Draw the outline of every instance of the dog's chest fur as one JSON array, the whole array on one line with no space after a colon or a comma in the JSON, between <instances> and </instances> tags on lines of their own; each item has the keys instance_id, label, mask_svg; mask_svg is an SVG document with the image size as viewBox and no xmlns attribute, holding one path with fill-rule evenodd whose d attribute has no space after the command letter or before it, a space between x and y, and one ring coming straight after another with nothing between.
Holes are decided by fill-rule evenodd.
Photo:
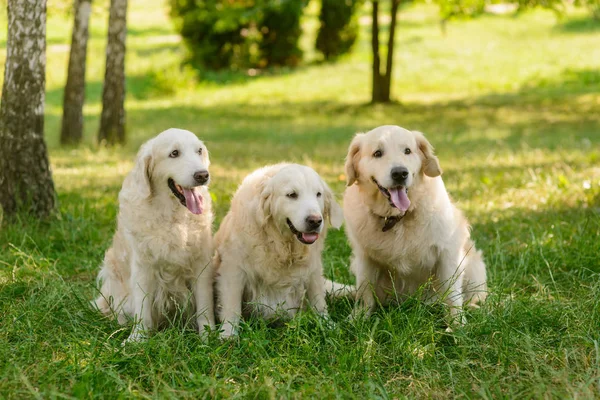
<instances>
[{"instance_id":1,"label":"dog's chest fur","mask_svg":"<svg viewBox=\"0 0 600 400\"><path fill-rule=\"evenodd\" d=\"M361 212L347 212L346 217L349 234L354 244L362 248L366 256L374 261L381 267L393 271L402 276L420 279L429 275L434 272L442 250L450 238L454 224L454 210L447 197L439 196L435 186L428 188L424 188L419 192L412 190L411 200L416 206L409 209L408 213L386 232L381 231L386 221L374 213L367 204L363 202L363 198L357 187L353 186L347 189L345 200L352 210L365 210ZM383 201L374 205L383 207ZM389 206L385 204L386 210Z\"/></svg>"},{"instance_id":2,"label":"dog's chest fur","mask_svg":"<svg viewBox=\"0 0 600 400\"><path fill-rule=\"evenodd\" d=\"M270 318L283 313L292 316L301 308L311 272L315 265L313 259L323 245L322 238L310 247L299 243L271 243L253 248L253 255L249 258L255 261L251 267L245 270L248 277L244 293L244 302L249 306L247 311L257 312L265 318ZM272 251L276 249L285 251Z\"/></svg>"},{"instance_id":3,"label":"dog's chest fur","mask_svg":"<svg viewBox=\"0 0 600 400\"><path fill-rule=\"evenodd\" d=\"M209 204L202 215L195 215L191 213L183 206L176 204L174 208L159 210L155 207L151 207L147 210L139 206L134 212L122 213L122 215L129 215L129 220L122 218L123 225L131 238L131 243L146 262L149 268L154 268L159 275L190 278L195 274L192 267L195 260L209 260L212 252L210 225L212 216Z\"/></svg>"},{"instance_id":4,"label":"dog's chest fur","mask_svg":"<svg viewBox=\"0 0 600 400\"><path fill-rule=\"evenodd\" d=\"M418 216L407 216L399 221L393 228L386 232L382 232L383 221L379 217L371 216L366 224L371 226L369 230L374 240L367 242L365 248L367 255L379 264L404 275L411 275L416 273L431 272L434 268L439 256L439 250L434 239L435 233L430 225L421 224L418 220Z\"/></svg>"}]
</instances>

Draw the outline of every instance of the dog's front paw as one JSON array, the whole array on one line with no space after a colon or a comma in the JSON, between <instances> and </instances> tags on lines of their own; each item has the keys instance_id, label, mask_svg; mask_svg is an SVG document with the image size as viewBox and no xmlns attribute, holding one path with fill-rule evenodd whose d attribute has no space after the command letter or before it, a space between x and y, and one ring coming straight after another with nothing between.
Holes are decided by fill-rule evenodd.
<instances>
[{"instance_id":1,"label":"dog's front paw","mask_svg":"<svg viewBox=\"0 0 600 400\"><path fill-rule=\"evenodd\" d=\"M122 342L122 346L124 346L128 343L137 343L145 341L147 339L147 335L145 331L141 330L134 329L134 330L129 336L129 337Z\"/></svg>"},{"instance_id":2,"label":"dog's front paw","mask_svg":"<svg viewBox=\"0 0 600 400\"><path fill-rule=\"evenodd\" d=\"M207 341L210 335L210 334L213 330L210 326L206 325L208 326L203 326L198 329L198 332L200 337L203 341Z\"/></svg>"},{"instance_id":3,"label":"dog's front paw","mask_svg":"<svg viewBox=\"0 0 600 400\"><path fill-rule=\"evenodd\" d=\"M239 329L233 325L229 323L225 323L220 333L220 335L221 339L225 340L229 339L238 335L238 331Z\"/></svg>"},{"instance_id":4,"label":"dog's front paw","mask_svg":"<svg viewBox=\"0 0 600 400\"><path fill-rule=\"evenodd\" d=\"M211 332L215 330L214 322L212 322L205 318L201 317L200 316L197 320L197 326L198 332L202 340L206 341L208 338Z\"/></svg>"},{"instance_id":5,"label":"dog's front paw","mask_svg":"<svg viewBox=\"0 0 600 400\"><path fill-rule=\"evenodd\" d=\"M455 327L460 327L466 325L467 321L466 316L464 310L463 310L459 308L452 308L450 311L450 316L451 320L450 322L450 326Z\"/></svg>"}]
</instances>

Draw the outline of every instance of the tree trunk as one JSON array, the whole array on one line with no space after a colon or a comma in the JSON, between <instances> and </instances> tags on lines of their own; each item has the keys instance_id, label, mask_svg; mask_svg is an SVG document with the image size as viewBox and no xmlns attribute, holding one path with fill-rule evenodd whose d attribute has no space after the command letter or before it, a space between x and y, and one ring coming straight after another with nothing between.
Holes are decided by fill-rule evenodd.
<instances>
[{"instance_id":1,"label":"tree trunk","mask_svg":"<svg viewBox=\"0 0 600 400\"><path fill-rule=\"evenodd\" d=\"M378 19L378 0L373 0L372 5L372 40L373 62L373 80L372 103L386 103L391 101L391 87L393 66L393 62L395 35L397 20L397 12L400 4L400 0L391 0L391 17L388 41L385 70L382 74L380 67L379 40L378 37L379 32Z\"/></svg>"},{"instance_id":2,"label":"tree trunk","mask_svg":"<svg viewBox=\"0 0 600 400\"><path fill-rule=\"evenodd\" d=\"M48 159L47 150L43 135L44 127L46 24L46 0L8 0L8 37L4 79L0 109L0 204L6 217L10 217L19 211L24 211L39 216L47 216L55 205L55 193Z\"/></svg>"},{"instance_id":3,"label":"tree trunk","mask_svg":"<svg viewBox=\"0 0 600 400\"><path fill-rule=\"evenodd\" d=\"M397 11L400 4L400 0L392 0L391 9L391 16L388 40L388 44L386 62L386 67L384 79L384 90L383 97L386 103L390 101L391 85L392 81L393 63L395 35L397 20Z\"/></svg>"},{"instance_id":4,"label":"tree trunk","mask_svg":"<svg viewBox=\"0 0 600 400\"><path fill-rule=\"evenodd\" d=\"M61 134L60 140L61 144L77 144L81 142L83 135L83 107L85 96L85 83L86 61L89 19L91 10L91 0L74 0L74 12L75 16L72 37L68 69L68 73L63 102L63 114Z\"/></svg>"},{"instance_id":5,"label":"tree trunk","mask_svg":"<svg viewBox=\"0 0 600 400\"><path fill-rule=\"evenodd\" d=\"M378 16L379 0L372 0L372 39L371 41L373 57L372 68L372 103L376 103L381 102L382 82L380 68L379 34Z\"/></svg>"},{"instance_id":6,"label":"tree trunk","mask_svg":"<svg viewBox=\"0 0 600 400\"><path fill-rule=\"evenodd\" d=\"M111 0L109 17L108 40L106 51L106 66L103 93L103 103L98 140L100 142L105 142L110 145L125 142L125 111L124 107L125 93L125 53L127 0Z\"/></svg>"}]
</instances>

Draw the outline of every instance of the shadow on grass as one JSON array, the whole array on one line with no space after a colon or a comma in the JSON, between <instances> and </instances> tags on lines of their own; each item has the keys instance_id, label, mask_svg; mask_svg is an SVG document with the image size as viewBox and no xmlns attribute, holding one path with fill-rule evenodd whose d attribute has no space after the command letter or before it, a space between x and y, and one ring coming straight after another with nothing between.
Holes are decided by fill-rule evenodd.
<instances>
[{"instance_id":1,"label":"shadow on grass","mask_svg":"<svg viewBox=\"0 0 600 400\"><path fill-rule=\"evenodd\" d=\"M129 118L137 127L151 121L157 132L173 125L173 121L194 131L210 142L217 143L236 142L265 147L266 151L271 146L295 146L296 158L308 152L330 152L337 148L339 159L344 158L347 145L353 133L385 124L398 124L409 128L423 130L442 154L448 148L467 152L472 150L485 152L502 149L519 149L523 146L552 149L562 148L566 149L581 148L583 141L597 142L599 138L594 133L600 129L600 123L590 107L589 111L575 98L565 98L545 102L542 106L537 102L518 101L519 95L496 95L469 102L452 102L444 104L394 104L371 106L344 104L326 102L282 103L267 106L238 103L219 104L213 107L173 107L163 111L170 116L161 115L158 119L160 110L129 110ZM314 147L324 144L335 145L326 149ZM270 146L262 145L266 139Z\"/></svg>"},{"instance_id":2,"label":"shadow on grass","mask_svg":"<svg viewBox=\"0 0 600 400\"><path fill-rule=\"evenodd\" d=\"M311 66L311 64L297 66L293 68L284 66L280 67L258 68L249 68L232 71L228 70L214 71L203 69L202 67L194 66L194 70L196 71L199 81L220 86L230 85L235 84L235 85L244 84L267 78L291 75L302 71Z\"/></svg>"},{"instance_id":3,"label":"shadow on grass","mask_svg":"<svg viewBox=\"0 0 600 400\"><path fill-rule=\"evenodd\" d=\"M600 31L600 19L595 19L592 17L585 18L571 19L558 25L554 27L554 30L559 32L566 33L594 33Z\"/></svg>"},{"instance_id":4,"label":"shadow on grass","mask_svg":"<svg viewBox=\"0 0 600 400\"><path fill-rule=\"evenodd\" d=\"M154 44L151 48L140 48L133 50L139 58L144 58L149 57L157 53L182 53L183 49L180 43L165 42L165 43ZM176 58L180 58L179 54Z\"/></svg>"},{"instance_id":5,"label":"shadow on grass","mask_svg":"<svg viewBox=\"0 0 600 400\"><path fill-rule=\"evenodd\" d=\"M173 88L166 82L160 78L159 73L135 76L128 76L126 83L126 96L138 100L163 97L172 94ZM102 101L103 82L99 81L88 81L85 88L86 106L95 105L101 105ZM63 102L64 88L57 88L46 91L46 103L55 107L62 107Z\"/></svg>"},{"instance_id":6,"label":"shadow on grass","mask_svg":"<svg viewBox=\"0 0 600 400\"><path fill-rule=\"evenodd\" d=\"M555 98L570 95L576 95L592 93L600 93L600 72L596 69L572 69L568 68L563 70L560 77L553 79L542 79L534 80L524 85L516 94L525 99L535 96L541 98L540 100L555 99Z\"/></svg>"},{"instance_id":7,"label":"shadow on grass","mask_svg":"<svg viewBox=\"0 0 600 400\"><path fill-rule=\"evenodd\" d=\"M248 162L273 162L273 155L297 161L312 158L338 161L344 159L347 143L355 132L368 130L383 124L397 124L426 133L441 155L450 150L457 156L473 153L518 150L523 148L558 149L584 149L600 142L597 133L600 129L594 101L580 102L580 95L600 92L600 72L590 69L574 70L568 69L556 80L533 81L516 92L484 95L476 98L428 104L424 103L395 103L380 105L342 103L327 101L283 102L265 105L240 103L233 99L209 106L175 105L162 108L145 107L127 109L127 122L130 132L128 140L130 149L134 150L144 141L162 130L175 126L192 130L214 147L222 162L235 162L243 166L252 164ZM172 88L168 87L168 81L155 74L140 76L129 76L127 80L128 96L140 100L151 98L167 98ZM47 135L51 148L58 143L60 116L46 115ZM89 81L86 88L89 103L97 105L101 101L102 83ZM54 89L47 92L47 102L55 108L62 104L62 89ZM212 78L216 81L227 82L229 72ZM86 126L94 125L94 118L86 115ZM231 146L234 151L222 151Z\"/></svg>"},{"instance_id":8,"label":"shadow on grass","mask_svg":"<svg viewBox=\"0 0 600 400\"><path fill-rule=\"evenodd\" d=\"M172 30L162 27L154 26L147 28L139 28L128 26L127 29L127 35L136 37L138 36L147 37L151 37L171 35L176 34Z\"/></svg>"},{"instance_id":9,"label":"shadow on grass","mask_svg":"<svg viewBox=\"0 0 600 400\"><path fill-rule=\"evenodd\" d=\"M312 153L317 160L320 156L342 160L349 142L354 133L371 129L382 124L395 124L425 132L441 155L450 150L462 154L527 148L560 149L580 149L597 144L600 140L596 134L600 129L600 122L594 113L592 104L581 103L576 97L548 98L541 105L538 99L527 101L516 95L492 95L478 100L429 105L416 103L379 105L373 106L324 102L284 103L265 105L260 104L228 103L211 106L171 106L163 108L128 109L127 121L130 132L128 140L133 151L144 141L165 129L176 126L191 130L212 145L222 146L233 145L236 150L223 155L240 159L273 160L273 155L296 160ZM58 142L60 116L46 115L48 141L52 145ZM138 90L135 83L131 84L131 95L141 99L146 93L147 84L140 80ZM58 97L57 93L50 93L49 100ZM91 89L99 92L99 86Z\"/></svg>"}]
</instances>

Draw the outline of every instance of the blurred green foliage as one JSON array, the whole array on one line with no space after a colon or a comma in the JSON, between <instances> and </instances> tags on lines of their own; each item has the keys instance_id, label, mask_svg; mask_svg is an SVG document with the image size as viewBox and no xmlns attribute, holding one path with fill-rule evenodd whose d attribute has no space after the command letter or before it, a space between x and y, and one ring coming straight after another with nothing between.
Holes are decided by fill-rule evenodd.
<instances>
[{"instance_id":1,"label":"blurred green foliage","mask_svg":"<svg viewBox=\"0 0 600 400\"><path fill-rule=\"evenodd\" d=\"M284 66L294 66L300 63L302 56L302 51L298 44L299 39L302 33L300 22L304 7L308 4L308 0L282 0L280 1L269 1L265 8L260 29L262 35L259 45L260 53L262 57L259 66L271 66L275 65Z\"/></svg>"},{"instance_id":2,"label":"blurred green foliage","mask_svg":"<svg viewBox=\"0 0 600 400\"><path fill-rule=\"evenodd\" d=\"M322 0L322 6L319 16L320 26L316 41L316 49L321 52L326 60L334 59L343 54L348 53L351 49L357 38L359 30L357 11L363 3L363 0Z\"/></svg>"},{"instance_id":3,"label":"blurred green foliage","mask_svg":"<svg viewBox=\"0 0 600 400\"><path fill-rule=\"evenodd\" d=\"M600 21L600 0L575 0L574 3L577 6L583 7L587 9L595 20Z\"/></svg>"},{"instance_id":4,"label":"blurred green foliage","mask_svg":"<svg viewBox=\"0 0 600 400\"><path fill-rule=\"evenodd\" d=\"M499 9L513 10L517 13L534 8L539 8L551 10L558 15L564 14L565 10L566 2L562 0L434 0L433 2L438 5L442 19L447 20L457 18L471 18L479 16L495 7ZM582 2L596 2L600 0L582 0Z\"/></svg>"},{"instance_id":5,"label":"blurred green foliage","mask_svg":"<svg viewBox=\"0 0 600 400\"><path fill-rule=\"evenodd\" d=\"M306 0L171 0L171 13L177 29L186 43L189 53L189 60L194 66L212 70L229 69L236 70L253 67L282 66L293 66L298 64L303 56L298 44L301 33L300 21Z\"/></svg>"},{"instance_id":6,"label":"blurred green foliage","mask_svg":"<svg viewBox=\"0 0 600 400\"><path fill-rule=\"evenodd\" d=\"M475 17L484 13L487 0L436 0L442 19L451 19L457 17Z\"/></svg>"}]
</instances>

